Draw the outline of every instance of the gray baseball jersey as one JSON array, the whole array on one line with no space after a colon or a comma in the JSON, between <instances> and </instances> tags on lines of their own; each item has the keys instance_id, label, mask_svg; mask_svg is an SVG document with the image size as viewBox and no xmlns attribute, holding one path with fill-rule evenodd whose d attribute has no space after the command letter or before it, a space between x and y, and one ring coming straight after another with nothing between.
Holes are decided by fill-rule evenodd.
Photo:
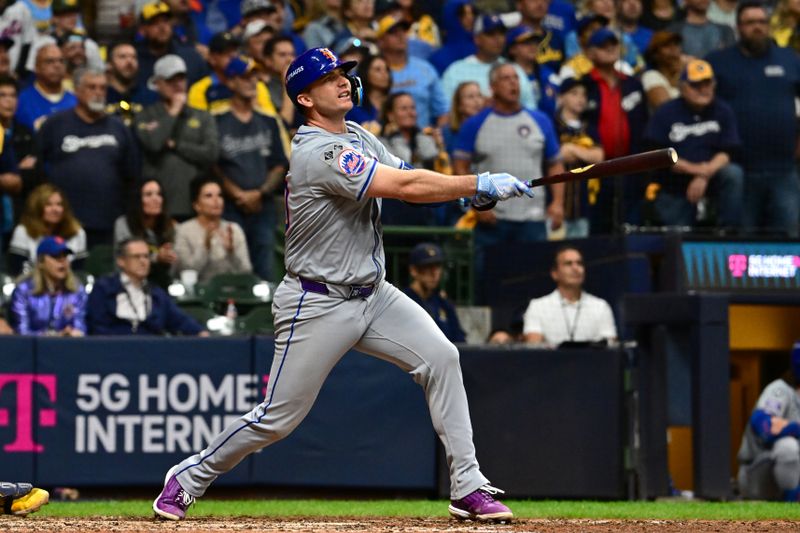
<instances>
[{"instance_id":1,"label":"gray baseball jersey","mask_svg":"<svg viewBox=\"0 0 800 533\"><path fill-rule=\"evenodd\" d=\"M385 262L380 221L381 200L366 197L366 192L379 162L400 169L403 161L388 152L375 136L353 122L347 122L347 134L334 134L316 127L302 126L292 140L291 166L286 188L286 271L306 278L344 285L361 285L375 283L383 279Z\"/></svg>"},{"instance_id":2,"label":"gray baseball jersey","mask_svg":"<svg viewBox=\"0 0 800 533\"><path fill-rule=\"evenodd\" d=\"M347 123L347 133L335 134L316 128L303 126L294 137L287 191L287 274L274 294L275 349L265 400L228 427L202 451L178 464L174 471L182 488L195 497L201 496L216 477L228 471L249 454L287 436L309 412L328 373L348 350L352 348L393 363L407 372L423 388L434 427L444 445L450 470L451 498L459 500L489 482L480 471L475 455L470 419L457 350L420 306L384 279L384 260L380 221L380 200L365 195L379 162L402 169L404 162L389 154L374 136L353 123ZM369 285L369 294L354 294L341 285Z\"/></svg>"}]
</instances>

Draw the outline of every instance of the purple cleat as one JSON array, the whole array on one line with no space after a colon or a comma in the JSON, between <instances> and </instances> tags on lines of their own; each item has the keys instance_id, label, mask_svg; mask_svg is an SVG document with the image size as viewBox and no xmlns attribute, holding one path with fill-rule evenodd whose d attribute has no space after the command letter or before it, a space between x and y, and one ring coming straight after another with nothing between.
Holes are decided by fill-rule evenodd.
<instances>
[{"instance_id":1,"label":"purple cleat","mask_svg":"<svg viewBox=\"0 0 800 533\"><path fill-rule=\"evenodd\" d=\"M513 517L512 511L502 503L494 498L493 495L504 492L503 491L489 485L484 486L462 498L457 500L451 500L448 510L452 517L462 520L469 519L483 521L510 521Z\"/></svg>"},{"instance_id":2,"label":"purple cleat","mask_svg":"<svg viewBox=\"0 0 800 533\"><path fill-rule=\"evenodd\" d=\"M168 471L162 491L153 503L153 509L157 517L175 521L184 519L187 509L194 503L195 498L185 491L178 481L174 473L177 469L177 465Z\"/></svg>"}]
</instances>

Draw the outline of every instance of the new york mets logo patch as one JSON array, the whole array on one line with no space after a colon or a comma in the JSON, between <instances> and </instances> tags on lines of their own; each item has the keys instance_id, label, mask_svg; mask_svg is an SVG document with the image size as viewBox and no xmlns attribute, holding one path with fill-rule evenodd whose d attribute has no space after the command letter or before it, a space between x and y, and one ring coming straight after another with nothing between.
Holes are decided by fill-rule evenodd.
<instances>
[{"instance_id":1,"label":"new york mets logo patch","mask_svg":"<svg viewBox=\"0 0 800 533\"><path fill-rule=\"evenodd\" d=\"M357 176L363 173L366 167L366 160L362 154L352 149L346 149L339 154L338 161L338 166L341 172L348 176Z\"/></svg>"}]
</instances>

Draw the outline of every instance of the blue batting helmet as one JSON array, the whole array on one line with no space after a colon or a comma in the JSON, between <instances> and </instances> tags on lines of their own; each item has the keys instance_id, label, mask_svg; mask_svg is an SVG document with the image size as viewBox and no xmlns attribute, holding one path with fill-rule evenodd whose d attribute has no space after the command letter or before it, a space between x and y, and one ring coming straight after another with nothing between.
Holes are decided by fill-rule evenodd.
<instances>
[{"instance_id":1,"label":"blue batting helmet","mask_svg":"<svg viewBox=\"0 0 800 533\"><path fill-rule=\"evenodd\" d=\"M356 61L342 62L329 48L313 48L298 56L290 65L287 71L285 82L287 93L293 102L297 103L297 96L317 80L337 69L342 69L346 76L351 81L351 95L356 106L360 104L361 86L360 81L357 77L347 74L357 65Z\"/></svg>"}]
</instances>

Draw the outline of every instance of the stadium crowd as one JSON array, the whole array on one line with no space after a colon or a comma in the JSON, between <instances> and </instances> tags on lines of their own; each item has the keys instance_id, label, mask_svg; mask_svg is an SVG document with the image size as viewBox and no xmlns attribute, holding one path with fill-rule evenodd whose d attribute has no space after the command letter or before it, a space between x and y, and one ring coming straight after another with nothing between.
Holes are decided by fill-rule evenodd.
<instances>
[{"instance_id":1,"label":"stadium crowd","mask_svg":"<svg viewBox=\"0 0 800 533\"><path fill-rule=\"evenodd\" d=\"M250 272L262 280L279 281L274 258L291 137L301 121L281 82L291 61L309 47L327 46L344 60L357 59L366 101L347 116L378 135L390 151L412 165L449 173L508 171L522 178L535 178L653 148L676 146L680 159L674 168L634 180L599 180L550 187L533 200L516 199L483 213L454 204L422 209L389 199L383 203L383 224L471 228L475 231L477 284L482 286L482 250L491 244L577 238L618 232L623 224L642 226L709 227L725 233L769 232L794 238L798 233L800 194L796 167L797 131L796 95L800 93L800 7L790 0L765 5L752 0L665 0L443 0L422 3L411 0L96 0L0 0L0 123L4 131L0 161L0 269L17 280L7 319L16 332L74 335L110 331L96 319L101 310L129 324L113 331L205 333L201 327L176 313L163 290L175 279L204 283L221 274ZM81 274L95 249L115 246L117 274L93 284L107 292L107 303L86 294ZM42 296L56 292L70 295L44 304ZM154 312L161 314L152 329L141 328Z\"/></svg>"}]
</instances>

